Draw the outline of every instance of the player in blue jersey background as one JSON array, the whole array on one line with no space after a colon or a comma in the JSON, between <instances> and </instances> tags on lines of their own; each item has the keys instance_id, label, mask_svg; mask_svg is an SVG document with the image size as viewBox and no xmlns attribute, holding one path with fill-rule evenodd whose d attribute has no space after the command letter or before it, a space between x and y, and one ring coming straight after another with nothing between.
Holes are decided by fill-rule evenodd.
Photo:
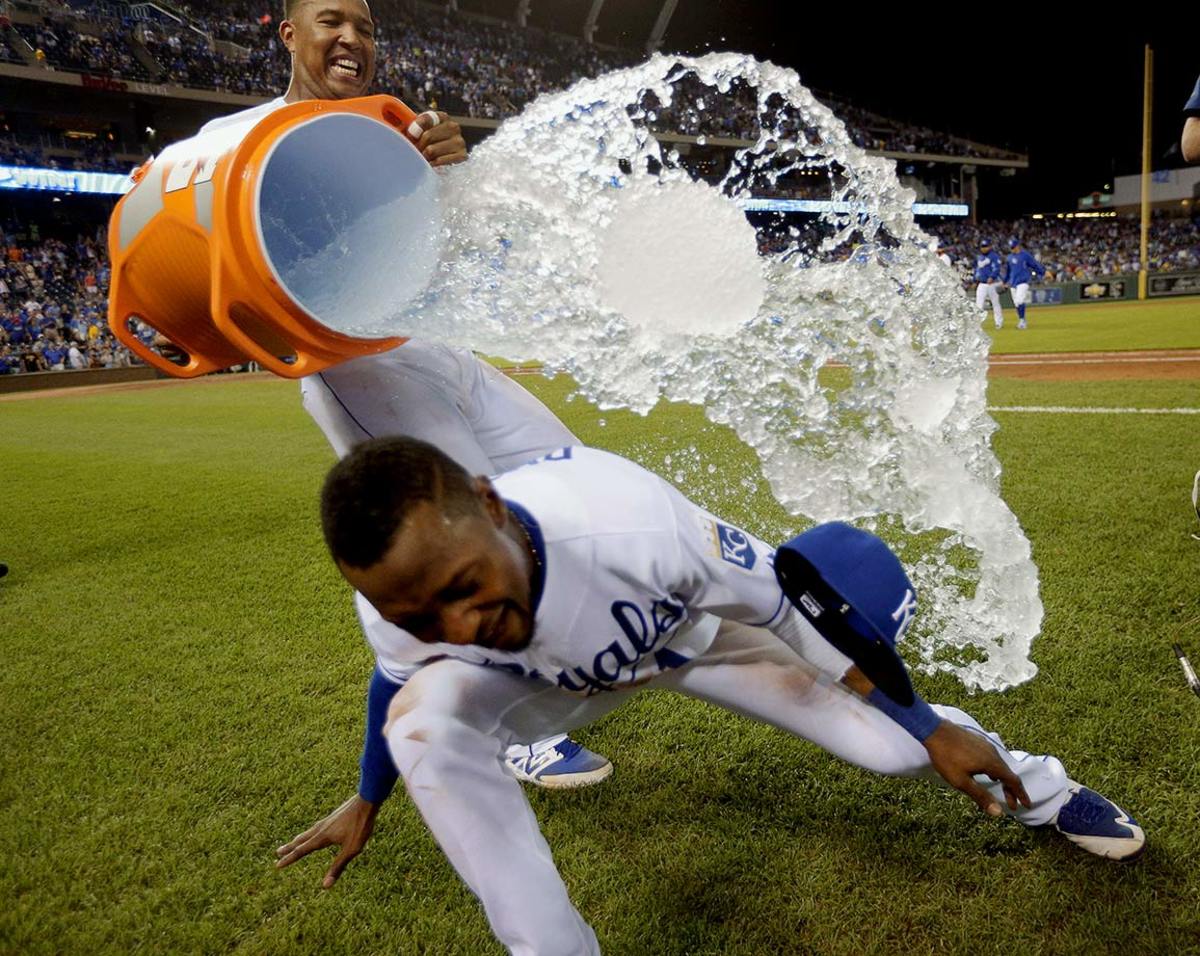
<instances>
[{"instance_id":1,"label":"player in blue jersey background","mask_svg":"<svg viewBox=\"0 0 1200 956\"><path fill-rule=\"evenodd\" d=\"M995 328L1000 329L1003 324L1003 316L999 299L999 289L1003 268L1002 260L999 255L993 248L989 239L985 238L980 240L980 247L976 260L974 276L977 282L976 297L976 307L981 311L985 309L985 300L991 299Z\"/></svg>"},{"instance_id":2,"label":"player in blue jersey background","mask_svg":"<svg viewBox=\"0 0 1200 956\"><path fill-rule=\"evenodd\" d=\"M1015 237L1010 240L1010 252L1004 264L1003 281L1010 289L1013 302L1018 314L1018 329L1027 328L1026 317L1026 307L1030 300L1029 283L1035 274L1040 280L1045 274L1045 268L1022 245L1021 240Z\"/></svg>"}]
</instances>

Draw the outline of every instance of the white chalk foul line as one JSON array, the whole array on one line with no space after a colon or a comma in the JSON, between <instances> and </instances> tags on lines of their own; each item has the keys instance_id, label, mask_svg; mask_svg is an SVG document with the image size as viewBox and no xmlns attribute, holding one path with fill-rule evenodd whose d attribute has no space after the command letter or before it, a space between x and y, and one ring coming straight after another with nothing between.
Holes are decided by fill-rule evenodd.
<instances>
[{"instance_id":1,"label":"white chalk foul line","mask_svg":"<svg viewBox=\"0 0 1200 956\"><path fill-rule=\"evenodd\" d=\"M1160 415L1200 415L1200 408L1143 408L1121 407L1081 407L1059 406L990 406L988 412L1046 413L1051 414L1137 414Z\"/></svg>"},{"instance_id":2,"label":"white chalk foul line","mask_svg":"<svg viewBox=\"0 0 1200 956\"><path fill-rule=\"evenodd\" d=\"M994 367L1002 366L1082 365L1101 364L1119 365L1124 364L1144 364L1189 363L1200 362L1200 356L1169 356L1159 357L1086 358L1044 359L1023 359L993 358L990 364Z\"/></svg>"}]
</instances>

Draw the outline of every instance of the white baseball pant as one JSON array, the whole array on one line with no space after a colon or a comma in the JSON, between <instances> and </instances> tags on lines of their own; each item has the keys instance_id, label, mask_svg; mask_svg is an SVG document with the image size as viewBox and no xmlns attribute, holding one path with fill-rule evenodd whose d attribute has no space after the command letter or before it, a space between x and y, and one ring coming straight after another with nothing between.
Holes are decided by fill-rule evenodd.
<instances>
[{"instance_id":1,"label":"white baseball pant","mask_svg":"<svg viewBox=\"0 0 1200 956\"><path fill-rule=\"evenodd\" d=\"M1021 283L1011 288L1010 292L1014 306L1019 306L1023 304L1027 304L1031 301L1031 297L1028 283Z\"/></svg>"},{"instance_id":2,"label":"white baseball pant","mask_svg":"<svg viewBox=\"0 0 1200 956\"><path fill-rule=\"evenodd\" d=\"M640 688L584 697L500 670L448 659L423 667L393 699L386 731L390 752L421 815L458 873L480 900L495 935L516 956L555 956L599 953L596 936L572 904L520 785L503 770L500 757L511 742L536 737L551 728L569 730L595 720L629 700ZM769 631L725 621L710 649L693 662L653 680L652 685L697 697L802 737L857 766L888 775L941 779L930 766L925 748L884 714L817 671ZM1033 806L1010 814L1029 826L1049 823L1067 798L1067 775L1058 759L1006 750L998 735L987 734L1026 789ZM986 733L968 714L951 707L935 707L940 716L982 735ZM979 781L1006 807L1002 787L983 777Z\"/></svg>"},{"instance_id":3,"label":"white baseball pant","mask_svg":"<svg viewBox=\"0 0 1200 956\"><path fill-rule=\"evenodd\" d=\"M976 291L976 308L982 312L985 308L985 302L990 298L995 323L998 328L1002 325L1003 318L999 295L996 285L992 283L978 283Z\"/></svg>"}]
</instances>

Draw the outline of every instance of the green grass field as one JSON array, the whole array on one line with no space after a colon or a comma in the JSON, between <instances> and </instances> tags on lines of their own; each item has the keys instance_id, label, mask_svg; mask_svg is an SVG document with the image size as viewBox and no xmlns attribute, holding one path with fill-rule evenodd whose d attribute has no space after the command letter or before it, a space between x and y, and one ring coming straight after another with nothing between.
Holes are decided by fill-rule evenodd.
<instances>
[{"instance_id":1,"label":"green grass field","mask_svg":"<svg viewBox=\"0 0 1200 956\"><path fill-rule=\"evenodd\" d=\"M355 786L365 684L371 664L344 585L323 552L316 516L316 493L332 455L302 410L294 383L229 377L201 383L0 403L0 446L5 494L0 556L13 570L0 584L0 716L6 741L0 759L1 953L498 953L480 909L449 867L401 792L384 809L372 844L331 892L319 889L326 856L275 872L273 849L339 803ZM1178 638L1200 664L1200 543L1187 492L1200 461L1200 419L1182 415L1060 415L996 412L1004 494L1032 540L1047 607L1035 681L1005 693L970 696L950 677L916 680L926 697L966 707L1015 746L1060 755L1075 776L1124 803L1146 828L1151 845L1141 862L1126 867L1091 858L1053 834L984 818L964 797L917 783L871 777L783 734L689 700L653 691L580 735L618 768L606 785L576 794L529 793L575 903L612 954L1200 953L1200 701L1187 690L1169 645ZM691 408L664 407L645 419L569 401L566 381L523 378L581 437L672 475L684 461L685 491L751 529L775 534L790 523L762 489L749 495L741 480L757 473L743 448ZM993 405L1200 407L1198 382L1039 383L997 379L990 388Z\"/></svg>"},{"instance_id":2,"label":"green grass field","mask_svg":"<svg viewBox=\"0 0 1200 956\"><path fill-rule=\"evenodd\" d=\"M1190 296L1180 298L1043 307L1031 306L1028 311L1029 329L1018 330L1016 311L1010 308L1004 310L1005 322L1002 330L995 330L989 312L983 327L993 339L993 352L1000 354L1022 354L1042 352L1167 349L1200 348L1200 297Z\"/></svg>"}]
</instances>

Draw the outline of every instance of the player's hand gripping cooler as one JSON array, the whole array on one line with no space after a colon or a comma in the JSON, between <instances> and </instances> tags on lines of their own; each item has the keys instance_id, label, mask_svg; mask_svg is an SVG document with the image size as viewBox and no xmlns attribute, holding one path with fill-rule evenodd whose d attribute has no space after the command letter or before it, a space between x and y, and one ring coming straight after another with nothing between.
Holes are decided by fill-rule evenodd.
<instances>
[{"instance_id":1,"label":"player's hand gripping cooler","mask_svg":"<svg viewBox=\"0 0 1200 956\"><path fill-rule=\"evenodd\" d=\"M115 336L148 363L176 377L191 377L253 360L281 376L297 378L348 359L393 348L405 339L363 337L354 330L373 327L421 294L438 263L441 222L435 173L407 136L416 114L392 96L374 96L340 101L303 101L278 109L259 121L217 129L171 146L134 173L135 185L115 208L108 233L112 266L109 321ZM186 353L187 361L177 365L147 346L129 326L135 317Z\"/></svg>"}]
</instances>

